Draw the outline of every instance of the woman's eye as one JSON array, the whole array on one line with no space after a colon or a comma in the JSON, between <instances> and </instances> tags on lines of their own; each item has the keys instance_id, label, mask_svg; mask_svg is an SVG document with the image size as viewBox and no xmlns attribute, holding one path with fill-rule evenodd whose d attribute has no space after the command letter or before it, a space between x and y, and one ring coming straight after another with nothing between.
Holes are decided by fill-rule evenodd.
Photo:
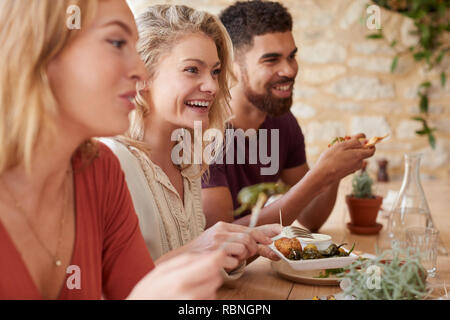
<instances>
[{"instance_id":1,"label":"woman's eye","mask_svg":"<svg viewBox=\"0 0 450 320\"><path fill-rule=\"evenodd\" d=\"M221 69L217 69L215 70L211 73L215 76L216 76L220 75L221 71Z\"/></svg>"},{"instance_id":2,"label":"woman's eye","mask_svg":"<svg viewBox=\"0 0 450 320\"><path fill-rule=\"evenodd\" d=\"M119 49L123 47L126 43L126 41L124 40L109 40L108 42L112 44L115 47Z\"/></svg>"},{"instance_id":3,"label":"woman's eye","mask_svg":"<svg viewBox=\"0 0 450 320\"><path fill-rule=\"evenodd\" d=\"M192 73L198 73L198 68L196 67L189 67L184 70L185 71Z\"/></svg>"}]
</instances>

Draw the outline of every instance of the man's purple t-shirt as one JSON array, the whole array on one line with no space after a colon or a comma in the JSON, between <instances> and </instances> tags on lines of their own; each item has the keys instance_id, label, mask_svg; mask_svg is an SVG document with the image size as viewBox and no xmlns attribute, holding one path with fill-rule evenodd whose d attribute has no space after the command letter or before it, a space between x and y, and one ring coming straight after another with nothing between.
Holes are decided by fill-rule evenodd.
<instances>
[{"instance_id":1,"label":"man's purple t-shirt","mask_svg":"<svg viewBox=\"0 0 450 320\"><path fill-rule=\"evenodd\" d=\"M237 196L240 190L244 187L264 182L275 182L279 180L282 171L285 169L296 167L306 163L306 157L304 139L301 129L293 114L290 111L282 116L274 117L267 116L259 129L267 129L267 154L271 158L273 149L271 145L271 129L278 129L279 137L279 164L278 171L272 175L261 175L261 168L268 168L272 164L261 164L259 155L260 153L259 143L260 135L257 135L258 139L258 152L256 164L250 164L249 157L249 138L245 139L245 164L237 164L237 156L238 148L237 137L234 137L234 164L226 164L226 151L223 156L223 164L212 164L209 168L210 174L209 181L203 182L202 187L207 188L223 186L228 187L232 196L234 210L240 206L237 200Z\"/></svg>"}]
</instances>

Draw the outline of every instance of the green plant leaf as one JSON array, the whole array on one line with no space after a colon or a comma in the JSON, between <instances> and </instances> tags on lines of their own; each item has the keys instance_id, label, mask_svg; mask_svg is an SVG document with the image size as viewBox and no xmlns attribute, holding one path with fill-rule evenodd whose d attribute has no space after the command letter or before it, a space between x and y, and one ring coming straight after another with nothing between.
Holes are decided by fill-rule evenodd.
<instances>
[{"instance_id":1,"label":"green plant leaf","mask_svg":"<svg viewBox=\"0 0 450 320\"><path fill-rule=\"evenodd\" d=\"M446 4L444 2L440 2L439 4L438 2L438 12L441 17L445 16L446 10Z\"/></svg>"},{"instance_id":2,"label":"green plant leaf","mask_svg":"<svg viewBox=\"0 0 450 320\"><path fill-rule=\"evenodd\" d=\"M416 130L415 133L419 135L423 135L428 134L428 131L426 130Z\"/></svg>"},{"instance_id":3,"label":"green plant leaf","mask_svg":"<svg viewBox=\"0 0 450 320\"><path fill-rule=\"evenodd\" d=\"M426 50L425 52L425 56L427 64L430 65L431 65L431 59L430 61L432 54L432 52L430 50Z\"/></svg>"},{"instance_id":4,"label":"green plant leaf","mask_svg":"<svg viewBox=\"0 0 450 320\"><path fill-rule=\"evenodd\" d=\"M375 33L377 34L371 34L366 36L367 39L382 39L383 37L384 36L380 33Z\"/></svg>"},{"instance_id":5,"label":"green plant leaf","mask_svg":"<svg viewBox=\"0 0 450 320\"><path fill-rule=\"evenodd\" d=\"M426 81L424 82L423 82L419 85L417 93L419 97L421 97L427 94L427 91L431 86L432 85L430 81Z\"/></svg>"},{"instance_id":6,"label":"green plant leaf","mask_svg":"<svg viewBox=\"0 0 450 320\"><path fill-rule=\"evenodd\" d=\"M413 56L415 60L415 61L419 61L425 58L425 53L422 51L418 51L420 52L416 52Z\"/></svg>"},{"instance_id":7,"label":"green plant leaf","mask_svg":"<svg viewBox=\"0 0 450 320\"><path fill-rule=\"evenodd\" d=\"M446 51L442 50L436 59L436 64L440 64L444 56L445 52Z\"/></svg>"},{"instance_id":8,"label":"green plant leaf","mask_svg":"<svg viewBox=\"0 0 450 320\"><path fill-rule=\"evenodd\" d=\"M429 104L428 97L427 95L421 95L420 104L420 112L424 113L428 113L428 108Z\"/></svg>"},{"instance_id":9,"label":"green plant leaf","mask_svg":"<svg viewBox=\"0 0 450 320\"><path fill-rule=\"evenodd\" d=\"M436 141L435 137L432 132L429 132L428 135L428 139L430 146L431 144L432 149L435 149L436 145Z\"/></svg>"},{"instance_id":10,"label":"green plant leaf","mask_svg":"<svg viewBox=\"0 0 450 320\"><path fill-rule=\"evenodd\" d=\"M423 123L425 123L425 120L421 117L414 117L411 119L422 122Z\"/></svg>"},{"instance_id":11,"label":"green plant leaf","mask_svg":"<svg viewBox=\"0 0 450 320\"><path fill-rule=\"evenodd\" d=\"M392 62L390 71L392 72L390 73L393 73L397 67L398 66L398 62L399 58L398 56L395 56Z\"/></svg>"},{"instance_id":12,"label":"green plant leaf","mask_svg":"<svg viewBox=\"0 0 450 320\"><path fill-rule=\"evenodd\" d=\"M390 45L390 47L394 48L396 46L397 42L397 40L393 40Z\"/></svg>"},{"instance_id":13,"label":"green plant leaf","mask_svg":"<svg viewBox=\"0 0 450 320\"><path fill-rule=\"evenodd\" d=\"M352 246L352 247L348 252L349 256L351 254L355 247L355 243L356 245L355 241Z\"/></svg>"},{"instance_id":14,"label":"green plant leaf","mask_svg":"<svg viewBox=\"0 0 450 320\"><path fill-rule=\"evenodd\" d=\"M441 86L444 88L446 84L446 75L444 71L442 71L440 75L441 82Z\"/></svg>"},{"instance_id":15,"label":"green plant leaf","mask_svg":"<svg viewBox=\"0 0 450 320\"><path fill-rule=\"evenodd\" d=\"M420 41L423 47L425 48L429 48L430 44L431 31L429 26L425 24L421 24L419 25L420 35Z\"/></svg>"},{"instance_id":16,"label":"green plant leaf","mask_svg":"<svg viewBox=\"0 0 450 320\"><path fill-rule=\"evenodd\" d=\"M422 82L419 87L420 88L424 88L426 89L431 87L431 82L429 81L424 81L426 82Z\"/></svg>"}]
</instances>

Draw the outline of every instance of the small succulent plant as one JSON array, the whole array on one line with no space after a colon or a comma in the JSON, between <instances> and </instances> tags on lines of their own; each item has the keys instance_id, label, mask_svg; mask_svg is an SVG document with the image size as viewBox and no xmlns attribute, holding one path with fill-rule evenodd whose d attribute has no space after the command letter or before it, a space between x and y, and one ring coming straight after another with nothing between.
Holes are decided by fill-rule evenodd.
<instances>
[{"instance_id":1,"label":"small succulent plant","mask_svg":"<svg viewBox=\"0 0 450 320\"><path fill-rule=\"evenodd\" d=\"M373 198L372 189L373 180L372 179L365 170L361 170L359 173L355 173L353 177L352 184L353 192L353 196L357 198Z\"/></svg>"}]
</instances>

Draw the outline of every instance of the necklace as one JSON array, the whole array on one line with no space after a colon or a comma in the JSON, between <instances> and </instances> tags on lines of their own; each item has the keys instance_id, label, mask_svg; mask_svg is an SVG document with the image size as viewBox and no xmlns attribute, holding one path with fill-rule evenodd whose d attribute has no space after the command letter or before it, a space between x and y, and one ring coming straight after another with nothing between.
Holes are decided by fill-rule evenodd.
<instances>
[{"instance_id":1,"label":"necklace","mask_svg":"<svg viewBox=\"0 0 450 320\"><path fill-rule=\"evenodd\" d=\"M70 177L71 171L72 170L68 170L64 179L64 185L63 202L60 227L58 239L57 246L55 254L53 254L43 242L31 224L28 218L27 219L26 211L16 198L13 193L8 187L2 178L0 179L5 189L8 193L14 202L16 208L23 216L29 228L32 232L34 236L41 246L48 254L53 261L54 262L54 266L58 267L62 265L62 260L58 257L59 253L59 250L62 239L62 233L65 220L65 215L66 207L68 206L67 201L68 190L70 185L68 177Z\"/></svg>"}]
</instances>

